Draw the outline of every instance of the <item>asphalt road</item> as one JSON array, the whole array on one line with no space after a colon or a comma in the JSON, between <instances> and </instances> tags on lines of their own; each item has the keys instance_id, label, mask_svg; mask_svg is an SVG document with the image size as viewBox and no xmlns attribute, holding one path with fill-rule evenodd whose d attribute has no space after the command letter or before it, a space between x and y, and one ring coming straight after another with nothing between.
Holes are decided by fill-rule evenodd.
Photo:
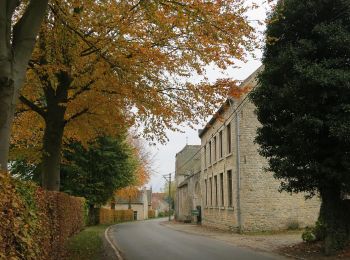
<instances>
[{"instance_id":1,"label":"asphalt road","mask_svg":"<svg viewBox=\"0 0 350 260\"><path fill-rule=\"evenodd\" d=\"M201 236L195 235L173 230L159 223L167 219L157 219L152 220L125 223L116 225L111 228L109 233L112 240L117 246L126 260L203 260L269 260L278 258L246 249L239 248L225 242Z\"/></svg>"}]
</instances>

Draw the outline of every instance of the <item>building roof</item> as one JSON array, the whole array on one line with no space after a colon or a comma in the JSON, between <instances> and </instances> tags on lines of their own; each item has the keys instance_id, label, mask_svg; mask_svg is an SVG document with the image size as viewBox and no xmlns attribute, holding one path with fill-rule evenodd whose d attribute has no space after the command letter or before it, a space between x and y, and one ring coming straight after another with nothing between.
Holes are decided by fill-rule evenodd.
<instances>
[{"instance_id":1,"label":"building roof","mask_svg":"<svg viewBox=\"0 0 350 260\"><path fill-rule=\"evenodd\" d=\"M177 151L176 156L179 154L181 154L184 150L188 149L192 149L190 148L195 149L200 149L201 145L190 145L186 144L183 148L184 149L181 149L178 153Z\"/></svg>"},{"instance_id":2,"label":"building roof","mask_svg":"<svg viewBox=\"0 0 350 260\"><path fill-rule=\"evenodd\" d=\"M143 198L143 190L139 190L141 191L138 191L136 196L134 198L133 197L129 203L129 201L128 199L122 198L117 196L115 197L116 201L115 200L116 204L142 204L144 203ZM147 195L148 205L151 205L152 190L147 190Z\"/></svg>"},{"instance_id":3,"label":"building roof","mask_svg":"<svg viewBox=\"0 0 350 260\"><path fill-rule=\"evenodd\" d=\"M209 121L204 128L199 130L198 132L198 136L201 138L210 128L216 121L217 118L219 118L215 115L220 115L225 111L225 107L234 103L235 100L234 99L229 97L226 100L220 107L215 114ZM263 66L261 66L256 70L249 76L240 84L240 87L244 87L247 83L254 79L263 68Z\"/></svg>"}]
</instances>

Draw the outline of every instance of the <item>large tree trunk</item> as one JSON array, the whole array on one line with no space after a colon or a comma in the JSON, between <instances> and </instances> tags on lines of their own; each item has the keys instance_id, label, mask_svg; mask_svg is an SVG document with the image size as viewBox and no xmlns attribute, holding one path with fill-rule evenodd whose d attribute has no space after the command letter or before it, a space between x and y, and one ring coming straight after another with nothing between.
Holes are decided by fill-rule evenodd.
<instances>
[{"instance_id":1,"label":"large tree trunk","mask_svg":"<svg viewBox=\"0 0 350 260\"><path fill-rule=\"evenodd\" d=\"M52 117L48 116L46 120L46 126L43 139L42 169L42 184L43 188L53 191L59 191L60 187L60 175L61 153L63 133L64 129L63 118L57 118L57 115Z\"/></svg>"},{"instance_id":2,"label":"large tree trunk","mask_svg":"<svg viewBox=\"0 0 350 260\"><path fill-rule=\"evenodd\" d=\"M12 17L15 12L17 5L22 1L6 0L1 0L0 3L0 165L0 170L7 170L7 166L9 150L9 143L13 118L14 117L15 107L17 101L18 93L23 83L26 67L31 55L35 43L35 39L46 11L48 0L30 0L22 16L14 26L12 23Z\"/></svg>"},{"instance_id":3,"label":"large tree trunk","mask_svg":"<svg viewBox=\"0 0 350 260\"><path fill-rule=\"evenodd\" d=\"M14 84L13 80L5 76L1 77L0 75L0 170L7 170L7 166L9 150L10 135L14 112L14 106L12 101L14 93Z\"/></svg>"},{"instance_id":4,"label":"large tree trunk","mask_svg":"<svg viewBox=\"0 0 350 260\"><path fill-rule=\"evenodd\" d=\"M339 189L332 188L321 191L322 205L322 209L320 213L320 219L324 222L325 228L325 253L328 255L332 255L337 251L344 248L349 241L350 237L350 205L348 201L342 199Z\"/></svg>"}]
</instances>

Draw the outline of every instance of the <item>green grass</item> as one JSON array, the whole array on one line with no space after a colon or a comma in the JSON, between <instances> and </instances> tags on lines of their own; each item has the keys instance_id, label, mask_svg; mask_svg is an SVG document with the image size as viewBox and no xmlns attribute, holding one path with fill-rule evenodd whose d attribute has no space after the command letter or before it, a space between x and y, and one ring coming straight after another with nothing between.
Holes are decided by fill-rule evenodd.
<instances>
[{"instance_id":1,"label":"green grass","mask_svg":"<svg viewBox=\"0 0 350 260\"><path fill-rule=\"evenodd\" d=\"M69 239L67 246L68 255L67 259L72 260L94 260L99 259L103 252L103 242L102 237L104 232L108 225L99 225L97 226L86 227L83 231Z\"/></svg>"}]
</instances>

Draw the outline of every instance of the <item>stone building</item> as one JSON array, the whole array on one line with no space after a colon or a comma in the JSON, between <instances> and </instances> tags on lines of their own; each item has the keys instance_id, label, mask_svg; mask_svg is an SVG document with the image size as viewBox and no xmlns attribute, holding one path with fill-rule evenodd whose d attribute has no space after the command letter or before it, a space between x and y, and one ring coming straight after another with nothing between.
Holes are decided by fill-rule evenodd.
<instances>
[{"instance_id":1,"label":"stone building","mask_svg":"<svg viewBox=\"0 0 350 260\"><path fill-rule=\"evenodd\" d=\"M123 210L132 209L134 214L134 220L143 220L148 219L148 210L152 208L151 202L152 200L152 190L146 190L146 188L143 189L138 191L135 197L128 199L123 198L116 196L114 196L113 200L108 204L110 205L106 205L103 207L117 210Z\"/></svg>"},{"instance_id":2,"label":"stone building","mask_svg":"<svg viewBox=\"0 0 350 260\"><path fill-rule=\"evenodd\" d=\"M320 203L318 199L304 200L304 194L295 194L291 195L285 192L280 193L278 189L281 182L273 178L272 173L266 172L262 169L267 165L267 160L258 154L258 147L254 140L259 123L254 112L255 108L245 95L237 99L227 99L217 113L199 133L201 140L201 169L200 180L202 189L202 224L213 226L218 228L236 231L256 231L285 229L293 225L305 226L314 224L318 216ZM251 88L256 86L256 76L260 68L244 81L241 86Z\"/></svg>"},{"instance_id":3,"label":"stone building","mask_svg":"<svg viewBox=\"0 0 350 260\"><path fill-rule=\"evenodd\" d=\"M201 206L200 176L201 169L200 156L200 145L186 145L181 151L176 154L175 177L176 192L175 201L175 219L181 221L192 221L191 211Z\"/></svg>"}]
</instances>

